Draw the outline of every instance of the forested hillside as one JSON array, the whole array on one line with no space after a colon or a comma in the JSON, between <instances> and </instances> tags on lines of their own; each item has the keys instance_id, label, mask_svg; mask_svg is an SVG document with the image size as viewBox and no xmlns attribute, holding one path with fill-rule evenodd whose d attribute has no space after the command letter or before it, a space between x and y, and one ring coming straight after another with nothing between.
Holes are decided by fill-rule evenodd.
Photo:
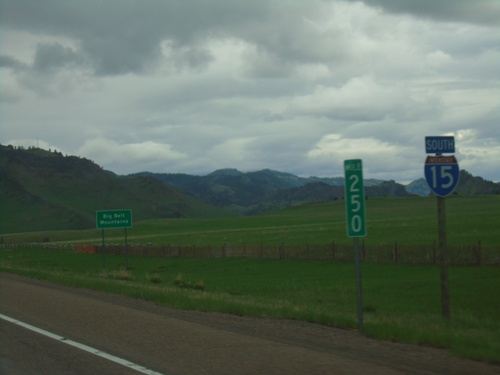
<instances>
[{"instance_id":1,"label":"forested hillside","mask_svg":"<svg viewBox=\"0 0 500 375\"><path fill-rule=\"evenodd\" d=\"M180 174L141 172L130 176L151 176L169 186L178 188L194 198L214 206L227 208L240 213L250 215L264 213L294 205L337 199L342 199L344 195L344 177L333 177L329 178L311 177L306 178L268 169L244 173L235 169L222 169L203 176ZM387 181L370 179L364 181L366 197L382 196L391 197L404 197L410 195L426 196L430 194L430 189L425 179L421 178L405 186L392 180ZM459 182L454 194L465 195L487 195L500 193L500 184L485 180L480 177L473 177L470 173L461 170Z\"/></svg>"},{"instance_id":2,"label":"forested hillside","mask_svg":"<svg viewBox=\"0 0 500 375\"><path fill-rule=\"evenodd\" d=\"M218 170L204 176L195 176L184 174L160 174L143 172L127 176L119 176L102 168L90 160L75 156L64 156L59 152L34 148L26 149L0 145L0 196L2 207L0 214L0 234L53 229L74 229L91 228L95 226L95 211L110 209L132 209L134 221L156 218L215 217L240 214L251 215L265 213L295 205L339 199L344 199L343 177L322 178L316 177L306 178L267 169L246 173L233 169ZM405 186L394 181L365 180L365 193L367 197L379 196L400 197L411 195L429 195L429 189L424 179L420 179ZM454 194L467 195L500 194L500 184L485 180L461 170L459 184Z\"/></svg>"},{"instance_id":3,"label":"forested hillside","mask_svg":"<svg viewBox=\"0 0 500 375\"><path fill-rule=\"evenodd\" d=\"M221 169L204 176L195 176L183 174L158 174L146 172L131 175L151 176L170 186L179 188L192 197L208 204L233 210L240 213L250 215L264 213L294 205L344 198L344 177L321 178L317 177L301 177L291 174L267 169L244 173L234 169ZM409 195L404 186L393 181L366 179L365 186L367 196L405 196Z\"/></svg>"},{"instance_id":4,"label":"forested hillside","mask_svg":"<svg viewBox=\"0 0 500 375\"><path fill-rule=\"evenodd\" d=\"M126 178L105 170L88 159L72 156L64 156L60 153L47 151L36 148L25 149L8 146L0 146L0 196L2 204L0 215L0 233L7 233L53 229L76 229L91 228L95 226L95 211L110 209L132 209L134 221L156 218L179 217L202 217L227 215L228 213L192 199L179 190L165 185L153 177L142 177Z\"/></svg>"}]
</instances>

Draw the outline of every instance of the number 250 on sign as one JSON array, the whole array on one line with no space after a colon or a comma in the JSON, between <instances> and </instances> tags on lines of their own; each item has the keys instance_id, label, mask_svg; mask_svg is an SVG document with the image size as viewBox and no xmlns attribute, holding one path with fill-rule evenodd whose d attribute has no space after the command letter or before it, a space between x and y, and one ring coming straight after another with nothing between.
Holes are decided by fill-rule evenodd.
<instances>
[{"instance_id":1,"label":"number 250 on sign","mask_svg":"<svg viewBox=\"0 0 500 375\"><path fill-rule=\"evenodd\" d=\"M365 198L364 192L362 168L362 160L360 159L344 160L345 186L346 218L347 230L347 237L362 237L366 236Z\"/></svg>"}]
</instances>

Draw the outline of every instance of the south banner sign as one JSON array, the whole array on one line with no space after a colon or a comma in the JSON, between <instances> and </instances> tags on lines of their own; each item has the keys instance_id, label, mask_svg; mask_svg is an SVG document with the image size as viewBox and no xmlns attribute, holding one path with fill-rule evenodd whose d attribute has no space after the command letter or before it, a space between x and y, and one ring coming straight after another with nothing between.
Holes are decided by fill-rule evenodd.
<instances>
[{"instance_id":1,"label":"south banner sign","mask_svg":"<svg viewBox=\"0 0 500 375\"><path fill-rule=\"evenodd\" d=\"M451 154L455 153L455 142L453 136L426 136L425 139L425 146L427 154Z\"/></svg>"},{"instance_id":2,"label":"south banner sign","mask_svg":"<svg viewBox=\"0 0 500 375\"><path fill-rule=\"evenodd\" d=\"M437 195L441 197L445 197L452 193L457 185L459 178L459 167L456 159L454 155L448 156L437 155L435 156L427 156L424 168L425 178L432 191Z\"/></svg>"}]
</instances>

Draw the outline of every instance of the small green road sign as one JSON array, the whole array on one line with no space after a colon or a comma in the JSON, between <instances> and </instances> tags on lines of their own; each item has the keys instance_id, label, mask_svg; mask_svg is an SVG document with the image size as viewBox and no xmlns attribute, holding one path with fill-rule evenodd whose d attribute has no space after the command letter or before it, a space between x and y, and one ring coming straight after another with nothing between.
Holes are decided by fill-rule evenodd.
<instances>
[{"instance_id":1,"label":"small green road sign","mask_svg":"<svg viewBox=\"0 0 500 375\"><path fill-rule=\"evenodd\" d=\"M129 210L116 210L96 211L96 225L97 229L125 228L132 228L132 211L128 209Z\"/></svg>"},{"instance_id":2,"label":"small green road sign","mask_svg":"<svg viewBox=\"0 0 500 375\"><path fill-rule=\"evenodd\" d=\"M362 237L366 236L365 200L363 179L362 166L362 160L360 159L344 160L345 186L346 218L347 226L347 237Z\"/></svg>"}]
</instances>

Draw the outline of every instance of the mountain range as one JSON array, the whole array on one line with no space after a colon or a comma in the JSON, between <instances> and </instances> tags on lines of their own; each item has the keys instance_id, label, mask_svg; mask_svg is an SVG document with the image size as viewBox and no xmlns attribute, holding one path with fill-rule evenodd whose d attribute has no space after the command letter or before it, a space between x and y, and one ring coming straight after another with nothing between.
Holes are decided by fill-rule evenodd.
<instances>
[{"instance_id":1,"label":"mountain range","mask_svg":"<svg viewBox=\"0 0 500 375\"><path fill-rule=\"evenodd\" d=\"M312 202L340 199L344 197L344 179L340 177L329 178L313 177L301 177L291 174L267 169L245 173L234 169L221 169L204 176L198 176L183 174L166 174L146 172L142 172L128 176L152 177L162 182L167 186L178 188L193 198L216 207L226 208L241 214L250 215L264 213L294 205ZM390 181L368 179L364 181L365 193L369 196L405 196L409 194L403 185Z\"/></svg>"},{"instance_id":2,"label":"mountain range","mask_svg":"<svg viewBox=\"0 0 500 375\"><path fill-rule=\"evenodd\" d=\"M159 173L143 172L122 176L105 170L90 160L74 156L64 156L60 153L34 148L26 149L0 145L0 198L3 206L0 212L0 234L55 229L77 229L95 227L95 211L99 210L127 208L133 210L134 221L156 218L207 217L217 217L235 215L254 215L306 203L342 199L344 195L343 178L300 177L292 174L267 169L250 172L242 172L235 169L220 169L204 176L175 173ZM401 197L412 195L428 196L430 192L425 179L419 179L405 186L394 181L368 179L364 181L366 197L382 196ZM467 195L500 194L500 185L461 170L459 183L454 194Z\"/></svg>"},{"instance_id":3,"label":"mountain range","mask_svg":"<svg viewBox=\"0 0 500 375\"><path fill-rule=\"evenodd\" d=\"M94 228L96 211L112 209L132 209L134 221L156 218L193 217L215 217L235 215L228 211L205 204L190 197L178 189L167 186L153 177L124 177L105 170L88 159L72 156L64 156L60 153L35 148L23 149L0 145L0 234L32 231Z\"/></svg>"},{"instance_id":4,"label":"mountain range","mask_svg":"<svg viewBox=\"0 0 500 375\"><path fill-rule=\"evenodd\" d=\"M239 213L249 215L263 213L295 205L328 200L343 199L344 195L344 177L323 178L319 177L300 177L292 174L266 169L258 171L244 173L234 169L221 169L204 176L199 176L184 174L178 174L142 172L129 176L146 176L155 178L169 186L179 188L191 197L213 206L230 209ZM403 197L413 195L428 196L431 191L425 179L421 178L407 185L403 185L391 180L387 181L372 179L364 180L365 192L366 197L384 196L393 197ZM466 195L500 194L500 184L485 180L462 170L455 194Z\"/></svg>"}]
</instances>

